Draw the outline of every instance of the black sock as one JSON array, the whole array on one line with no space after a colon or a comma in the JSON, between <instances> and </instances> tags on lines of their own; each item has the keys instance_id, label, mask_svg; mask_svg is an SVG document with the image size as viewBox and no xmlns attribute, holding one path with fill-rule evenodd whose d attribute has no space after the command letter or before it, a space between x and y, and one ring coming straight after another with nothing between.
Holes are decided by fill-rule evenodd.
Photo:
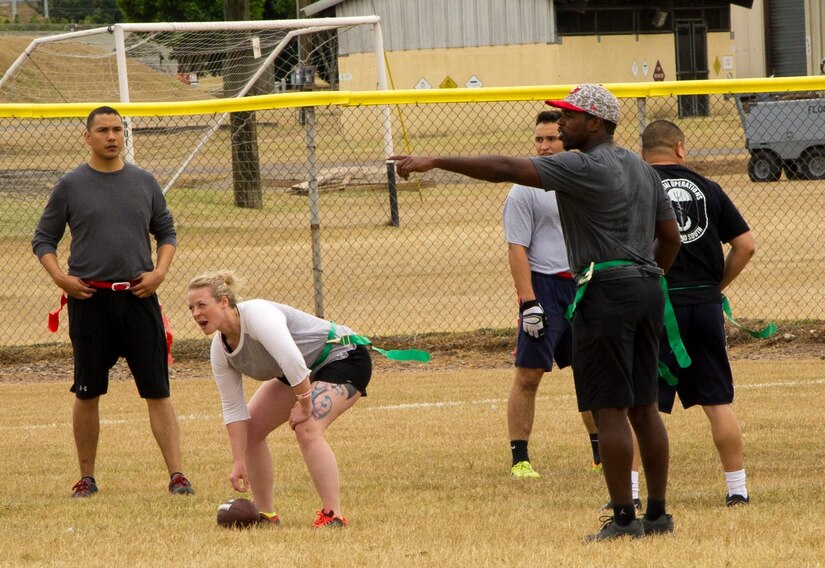
<instances>
[{"instance_id":1,"label":"black sock","mask_svg":"<svg viewBox=\"0 0 825 568\"><path fill-rule=\"evenodd\" d=\"M630 504L620 505L613 505L613 510L614 514L613 519L616 524L620 526L628 526L635 518L635 508L632 502Z\"/></svg>"},{"instance_id":2,"label":"black sock","mask_svg":"<svg viewBox=\"0 0 825 568\"><path fill-rule=\"evenodd\" d=\"M599 451L599 446L598 433L590 433L589 435L593 457L593 463L598 466L601 463Z\"/></svg>"},{"instance_id":3,"label":"black sock","mask_svg":"<svg viewBox=\"0 0 825 568\"><path fill-rule=\"evenodd\" d=\"M528 452L527 445L528 447L528 440L511 440L510 445L512 453L512 466L522 461L529 461Z\"/></svg>"},{"instance_id":4,"label":"black sock","mask_svg":"<svg viewBox=\"0 0 825 568\"><path fill-rule=\"evenodd\" d=\"M646 510L645 515L648 519L653 520L657 519L662 516L666 514L666 509L665 500L656 500L648 498L647 506Z\"/></svg>"}]
</instances>

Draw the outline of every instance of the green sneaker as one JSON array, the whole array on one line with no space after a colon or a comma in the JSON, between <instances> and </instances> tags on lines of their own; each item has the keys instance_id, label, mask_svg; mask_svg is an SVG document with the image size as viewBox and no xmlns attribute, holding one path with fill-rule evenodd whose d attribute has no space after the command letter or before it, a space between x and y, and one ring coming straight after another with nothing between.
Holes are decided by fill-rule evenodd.
<instances>
[{"instance_id":1,"label":"green sneaker","mask_svg":"<svg viewBox=\"0 0 825 568\"><path fill-rule=\"evenodd\" d=\"M674 523L671 514L664 514L657 518L658 519L651 520L646 516L642 517L641 522L644 529L645 535L669 534L674 532Z\"/></svg>"},{"instance_id":2,"label":"green sneaker","mask_svg":"<svg viewBox=\"0 0 825 568\"><path fill-rule=\"evenodd\" d=\"M600 518L603 523L602 527L598 533L589 535L584 538L584 542L597 542L617 539L625 537L634 538L640 538L645 536L645 529L637 517L629 524L623 527L615 523L613 516Z\"/></svg>"},{"instance_id":3,"label":"green sneaker","mask_svg":"<svg viewBox=\"0 0 825 568\"><path fill-rule=\"evenodd\" d=\"M511 476L518 478L537 478L541 477L539 473L534 470L529 461L521 461L512 466L511 471Z\"/></svg>"},{"instance_id":4,"label":"green sneaker","mask_svg":"<svg viewBox=\"0 0 825 568\"><path fill-rule=\"evenodd\" d=\"M274 513L268 514L261 512L259 515L258 525L263 525L276 527L280 525L281 521L279 515Z\"/></svg>"},{"instance_id":5,"label":"green sneaker","mask_svg":"<svg viewBox=\"0 0 825 568\"><path fill-rule=\"evenodd\" d=\"M603 466L600 462L598 464L594 462L591 467L591 472L594 473L602 473L603 471Z\"/></svg>"}]
</instances>

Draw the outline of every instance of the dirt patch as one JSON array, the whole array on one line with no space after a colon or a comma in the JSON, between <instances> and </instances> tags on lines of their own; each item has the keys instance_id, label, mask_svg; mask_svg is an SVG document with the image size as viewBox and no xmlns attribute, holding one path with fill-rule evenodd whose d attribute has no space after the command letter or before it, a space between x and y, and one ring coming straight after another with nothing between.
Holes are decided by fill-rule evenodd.
<instances>
[{"instance_id":1,"label":"dirt patch","mask_svg":"<svg viewBox=\"0 0 825 568\"><path fill-rule=\"evenodd\" d=\"M423 334L412 336L374 337L372 342L386 349L418 348L430 351L433 360L428 364L391 362L377 355L373 358L376 371L399 373L426 370L475 369L506 368L512 366L515 329L483 329L472 332ZM804 321L779 324L777 333L769 339L755 339L735 327L728 330L730 359L734 360L825 359L825 323L818 321ZM71 346L67 344L45 344L32 346L0 348L0 383L69 382L72 374ZM202 378L209 375L209 343L205 340L184 340L175 343L173 350L175 361L171 368L172 379ZM111 380L132 380L128 369L121 360L112 371ZM751 327L756 328L759 324L753 323Z\"/></svg>"}]
</instances>

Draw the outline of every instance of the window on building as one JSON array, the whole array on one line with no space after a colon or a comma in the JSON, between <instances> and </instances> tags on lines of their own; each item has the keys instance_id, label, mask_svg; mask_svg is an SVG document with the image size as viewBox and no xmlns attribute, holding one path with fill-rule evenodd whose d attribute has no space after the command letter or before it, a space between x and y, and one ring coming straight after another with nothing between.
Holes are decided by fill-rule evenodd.
<instances>
[{"instance_id":1,"label":"window on building","mask_svg":"<svg viewBox=\"0 0 825 568\"><path fill-rule=\"evenodd\" d=\"M657 9L648 5L626 5L622 7L615 7L615 3L604 3L600 6L597 0L587 4L586 12L576 11L565 7L565 4L556 4L556 15L557 31L559 36L672 33L674 29L674 21L684 19L705 21L708 32L717 32L730 31L730 7L728 3L718 6L709 5L709 0L701 7L702 0L694 0L693 4L700 4L700 7L675 7L667 9L667 17L661 26L656 24Z\"/></svg>"}]
</instances>

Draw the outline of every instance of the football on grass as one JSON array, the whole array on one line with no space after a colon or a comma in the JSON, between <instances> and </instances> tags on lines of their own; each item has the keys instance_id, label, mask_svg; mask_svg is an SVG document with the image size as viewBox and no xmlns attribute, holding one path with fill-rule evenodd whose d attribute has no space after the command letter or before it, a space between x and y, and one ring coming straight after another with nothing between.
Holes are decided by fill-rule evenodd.
<instances>
[{"instance_id":1,"label":"football on grass","mask_svg":"<svg viewBox=\"0 0 825 568\"><path fill-rule=\"evenodd\" d=\"M228 528L242 528L251 526L258 523L260 517L258 509L253 502L243 498L235 498L223 503L218 507L217 516L217 521L218 525Z\"/></svg>"}]
</instances>

